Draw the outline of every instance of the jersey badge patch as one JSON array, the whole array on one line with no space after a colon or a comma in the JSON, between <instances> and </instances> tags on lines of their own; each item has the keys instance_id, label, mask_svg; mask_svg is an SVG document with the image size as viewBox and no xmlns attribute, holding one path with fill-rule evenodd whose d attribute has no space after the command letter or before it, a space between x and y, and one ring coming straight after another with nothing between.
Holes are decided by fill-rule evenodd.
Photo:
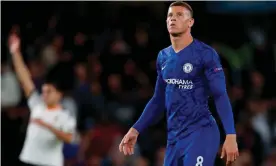
<instances>
[{"instance_id":1,"label":"jersey badge patch","mask_svg":"<svg viewBox=\"0 0 276 166\"><path fill-rule=\"evenodd\" d=\"M193 69L193 65L189 63L187 63L183 65L183 71L186 73L190 73Z\"/></svg>"}]
</instances>

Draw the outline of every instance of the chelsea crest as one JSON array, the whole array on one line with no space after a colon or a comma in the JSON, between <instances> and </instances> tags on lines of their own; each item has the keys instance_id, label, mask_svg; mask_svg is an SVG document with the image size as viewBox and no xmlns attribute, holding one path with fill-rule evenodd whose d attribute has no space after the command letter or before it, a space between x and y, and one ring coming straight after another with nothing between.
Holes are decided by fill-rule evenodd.
<instances>
[{"instance_id":1,"label":"chelsea crest","mask_svg":"<svg viewBox=\"0 0 276 166\"><path fill-rule=\"evenodd\" d=\"M183 65L183 71L186 73L190 73L193 69L193 65L189 63L187 63Z\"/></svg>"}]
</instances>

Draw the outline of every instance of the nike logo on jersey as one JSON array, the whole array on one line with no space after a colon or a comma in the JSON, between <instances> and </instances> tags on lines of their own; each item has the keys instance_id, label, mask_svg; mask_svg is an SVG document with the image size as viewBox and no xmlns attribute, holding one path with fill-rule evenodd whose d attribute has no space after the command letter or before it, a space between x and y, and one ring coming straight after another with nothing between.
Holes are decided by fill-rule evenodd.
<instances>
[{"instance_id":1,"label":"nike logo on jersey","mask_svg":"<svg viewBox=\"0 0 276 166\"><path fill-rule=\"evenodd\" d=\"M161 70L164 70L166 67L166 65L162 67Z\"/></svg>"}]
</instances>

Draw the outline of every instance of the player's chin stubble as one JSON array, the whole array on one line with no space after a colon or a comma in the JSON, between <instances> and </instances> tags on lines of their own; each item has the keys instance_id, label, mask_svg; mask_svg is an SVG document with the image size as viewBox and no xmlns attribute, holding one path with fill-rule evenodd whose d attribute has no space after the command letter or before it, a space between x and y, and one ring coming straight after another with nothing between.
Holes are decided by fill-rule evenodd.
<instances>
[{"instance_id":1,"label":"player's chin stubble","mask_svg":"<svg viewBox=\"0 0 276 166\"><path fill-rule=\"evenodd\" d=\"M179 37L184 33L181 32L179 33L171 33L169 34L173 37Z\"/></svg>"},{"instance_id":2,"label":"player's chin stubble","mask_svg":"<svg viewBox=\"0 0 276 166\"><path fill-rule=\"evenodd\" d=\"M173 37L180 37L187 32L187 29L185 29L179 32L175 32L169 34Z\"/></svg>"}]
</instances>

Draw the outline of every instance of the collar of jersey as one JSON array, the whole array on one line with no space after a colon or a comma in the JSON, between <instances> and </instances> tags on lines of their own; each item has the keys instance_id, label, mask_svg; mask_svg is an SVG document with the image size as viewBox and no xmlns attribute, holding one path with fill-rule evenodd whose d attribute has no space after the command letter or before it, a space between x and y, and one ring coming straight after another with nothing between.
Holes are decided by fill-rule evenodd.
<instances>
[{"instance_id":1,"label":"collar of jersey","mask_svg":"<svg viewBox=\"0 0 276 166\"><path fill-rule=\"evenodd\" d=\"M47 111L53 111L60 110L62 107L60 105L57 105L53 106L49 107L51 106L47 106Z\"/></svg>"}]
</instances>

